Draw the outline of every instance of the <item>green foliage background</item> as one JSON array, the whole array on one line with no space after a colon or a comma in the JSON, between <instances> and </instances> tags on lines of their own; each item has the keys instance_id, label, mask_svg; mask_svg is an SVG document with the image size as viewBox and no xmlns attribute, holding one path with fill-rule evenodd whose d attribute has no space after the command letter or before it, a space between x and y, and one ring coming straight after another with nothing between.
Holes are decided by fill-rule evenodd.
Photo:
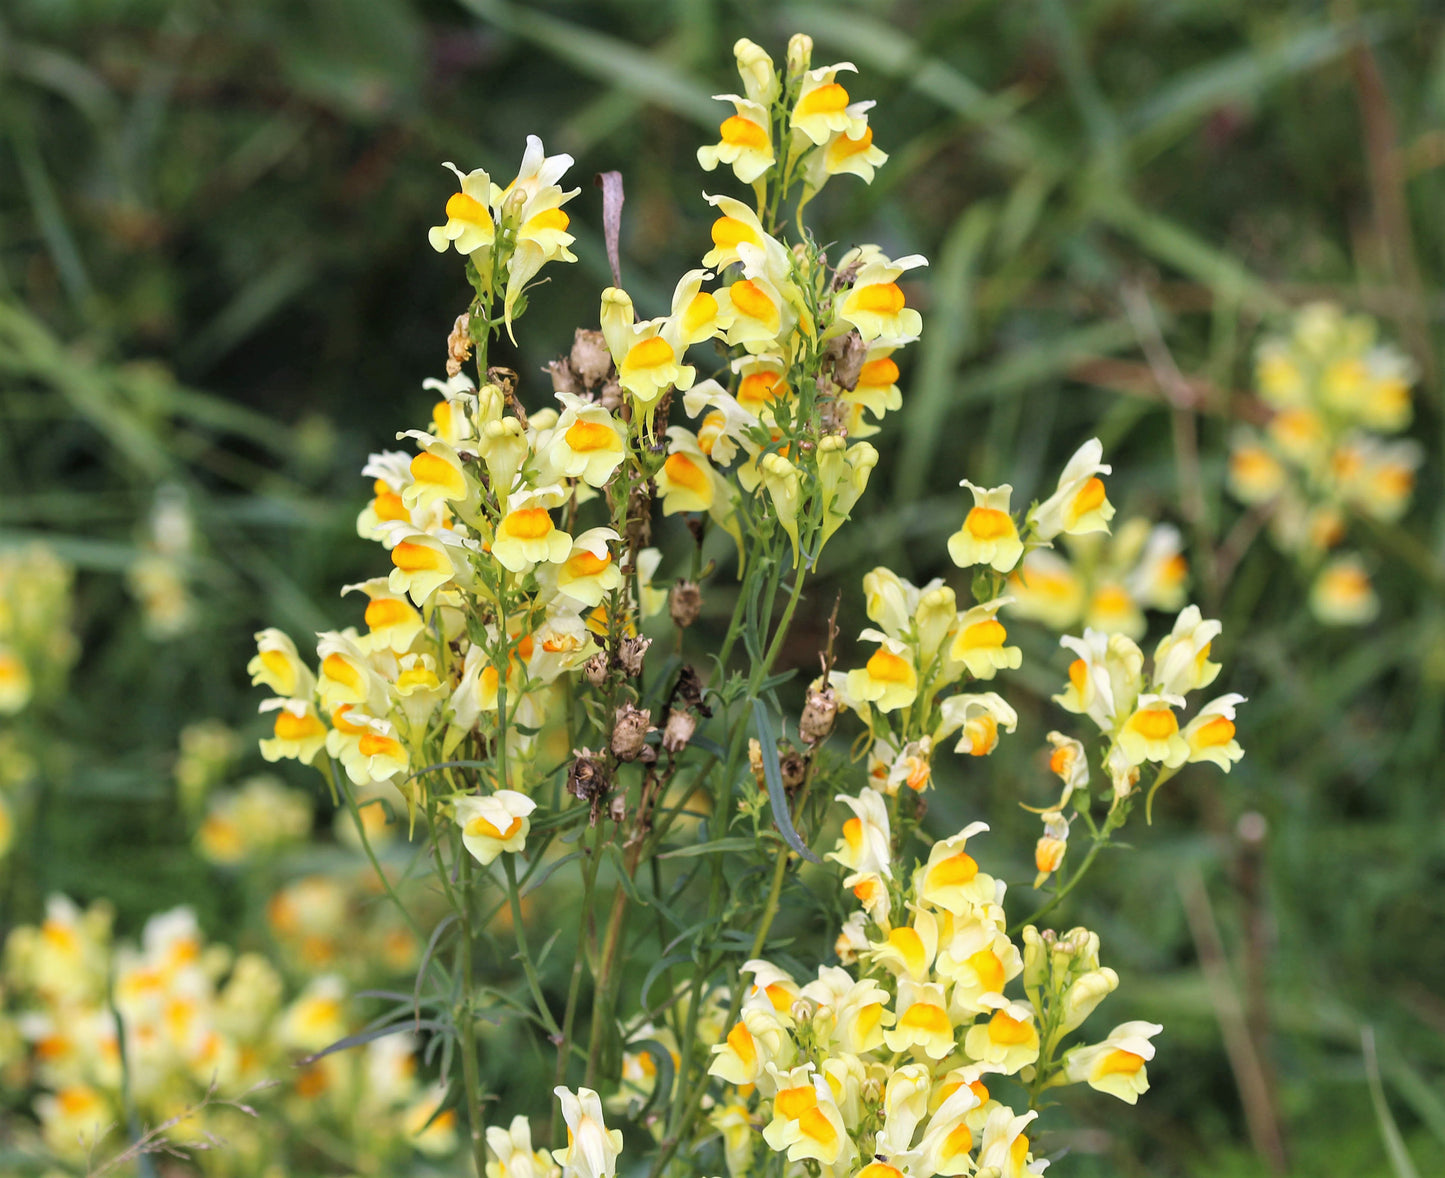
<instances>
[{"instance_id":1,"label":"green foliage background","mask_svg":"<svg viewBox=\"0 0 1445 1178\"><path fill-rule=\"evenodd\" d=\"M590 321L607 276L594 171L624 172L624 279L644 314L655 314L707 240L706 191L735 191L731 177L702 174L691 155L725 113L708 95L733 89L730 44L744 34L780 54L788 32L811 32L821 59L853 59L887 165L872 188L835 180L810 217L831 238L927 254L933 266L909 293L927 323L857 523L832 544L792 661L811 661L835 592L844 593L845 634L858 628L860 574L880 562L920 581L944 571L943 542L963 507L956 481L1012 482L1024 502L1090 430L1104 438L1120 512L1176 519L1190 536L1196 600L1224 622L1222 687L1249 695L1239 726L1247 757L1232 775L1191 770L1168 787L1152 828L1066 916L1097 928L1123 980L1117 1014L1166 1023L1149 1098L1078 1134L1064 1174L1269 1174L1251 1142L1230 1032L1261 1048L1294 1173L1407 1175L1367 1084L1360 1028L1375 1028L1385 1098L1421 1174L1445 1167L1445 738L1445 491L1442 487L1441 319L1445 316L1445 18L1424 0L1348 4L1231 0L1054 0L808 4L347 0L12 0L0 14L0 545L43 537L79 566L81 658L69 697L42 722L57 733L43 813L11 868L0 925L31 917L47 891L114 898L127 931L167 904L194 903L212 936L234 935L245 900L192 854L169 770L180 727L204 716L244 723L255 707L242 670L260 623L306 632L357 620L334 588L374 572L374 551L353 534L365 455L426 415L421 378L441 375L447 329L467 298L456 264L425 247L452 184L439 161L508 171L530 131L577 157L576 266L534 293L516 369L531 375ZM1317 296L1373 311L1422 368L1413 433L1428 449L1412 512L1399 528L1362 534L1385 608L1367 631L1322 631L1303 608L1304 582L1262 541L1223 579L1213 558L1240 515L1220 489L1230 422L1244 412L1256 332L1290 306ZM1050 636L1023 628L1025 722L985 771L957 772L932 795L941 830L981 814L995 825L989 853L1016 855L999 874L1025 886L1041 780L1032 752L1058 717L1047 699L1065 665ZM123 582L158 486L180 487L198 518L197 628L169 644L148 639ZM1147 307L1196 398L1200 479L1184 466L1140 307ZM1246 847L1236 832L1246 811L1267 820L1263 845ZM720 585L707 616L730 608Z\"/></svg>"}]
</instances>

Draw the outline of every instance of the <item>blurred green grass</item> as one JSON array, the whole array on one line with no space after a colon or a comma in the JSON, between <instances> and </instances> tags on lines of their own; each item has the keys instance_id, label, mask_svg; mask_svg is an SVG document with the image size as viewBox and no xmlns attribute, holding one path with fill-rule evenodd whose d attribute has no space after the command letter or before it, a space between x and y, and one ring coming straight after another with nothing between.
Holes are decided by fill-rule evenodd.
<instances>
[{"instance_id":1,"label":"blurred green grass","mask_svg":"<svg viewBox=\"0 0 1445 1178\"><path fill-rule=\"evenodd\" d=\"M1229 778L1185 774L1162 796L1161 819L1070 916L1098 928L1126 980L1120 1001L1169 1027L1149 1098L1059 1165L1067 1173L1246 1175L1270 1172L1250 1147L1241 1098L1181 895L1206 896L1233 976L1271 1058L1294 1173L1393 1173L1367 1086L1358 1028L1376 1028L1386 1095L1421 1174L1445 1169L1445 769L1445 527L1440 362L1445 262L1445 21L1434 5L1049 0L1022 3L673 4L264 0L244 4L13 0L0 25L0 545L43 536L79 566L83 655L69 700L46 720L65 742L38 839L34 891L114 896L130 929L153 909L188 899L220 935L239 903L190 853L168 784L177 731L189 719L252 713L243 668L251 631L264 621L302 632L355 620L333 590L374 570L350 526L364 487L353 472L430 404L419 381L440 374L446 331L467 294L423 242L451 186L440 160L507 170L530 130L577 157L579 266L538 292L518 370L531 374L596 315L596 291L608 281L591 173L617 167L627 178L623 277L645 313L655 313L708 234L700 191L731 190L690 154L721 117L708 95L732 89L729 45L745 34L777 51L795 28L814 35L820 57L852 58L889 163L873 187L830 185L811 218L840 243L865 238L933 261L914 291L928 323L859 522L833 544L816 600L845 593L845 619L856 630L859 575L877 562L922 579L941 572L942 538L956 525L958 477L1013 482L1023 500L1089 430L1105 438L1121 509L1175 519L1194 543L1197 597L1224 625L1225 681L1251 698L1239 729L1249 756ZM1384 611L1367 633L1320 633L1301 608L1303 589L1282 557L1256 543L1227 581L1211 579L1208 559L1237 518L1221 493L1225 439L1245 399L1255 332L1285 307L1318 296L1374 311L1423 368L1414 433L1430 453L1403 536L1372 537ZM196 626L168 644L145 636L123 584L159 486L181 487L196 518ZM1198 394L1200 483L1181 483L1169 408L1143 347L1143 305ZM936 795L940 824L984 815L1018 858L1007 877L1024 881L1034 820L962 777ZM1051 712L1042 671L1038 698L998 771L1025 784ZM1235 824L1249 810L1269 824L1257 885ZM1025 648L1035 668L1062 668L1049 638L1035 634ZM816 647L817 631L800 628L800 658Z\"/></svg>"}]
</instances>

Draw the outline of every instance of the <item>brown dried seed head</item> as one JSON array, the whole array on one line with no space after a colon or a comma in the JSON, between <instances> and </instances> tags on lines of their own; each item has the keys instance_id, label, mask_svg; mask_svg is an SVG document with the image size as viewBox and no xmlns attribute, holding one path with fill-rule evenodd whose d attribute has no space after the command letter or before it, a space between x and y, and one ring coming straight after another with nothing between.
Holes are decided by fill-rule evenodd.
<instances>
[{"instance_id":1,"label":"brown dried seed head","mask_svg":"<svg viewBox=\"0 0 1445 1178\"><path fill-rule=\"evenodd\" d=\"M697 720L689 711L674 707L669 711L663 732L662 745L667 752L674 754L681 752L691 740L696 728Z\"/></svg>"},{"instance_id":2,"label":"brown dried seed head","mask_svg":"<svg viewBox=\"0 0 1445 1178\"><path fill-rule=\"evenodd\" d=\"M567 780L567 791L580 800L594 803L608 792L609 786L604 762L600 754L586 748L573 749L574 760L568 771Z\"/></svg>"},{"instance_id":3,"label":"brown dried seed head","mask_svg":"<svg viewBox=\"0 0 1445 1178\"><path fill-rule=\"evenodd\" d=\"M599 652L588 659L583 665L584 675L589 683L594 687L602 687L606 680L608 671L608 656L603 652Z\"/></svg>"},{"instance_id":4,"label":"brown dried seed head","mask_svg":"<svg viewBox=\"0 0 1445 1178\"><path fill-rule=\"evenodd\" d=\"M680 578L670 590L668 603L670 615L675 625L682 629L692 625L699 615L702 602L702 598L699 585L693 581Z\"/></svg>"},{"instance_id":5,"label":"brown dried seed head","mask_svg":"<svg viewBox=\"0 0 1445 1178\"><path fill-rule=\"evenodd\" d=\"M629 702L617 710L610 745L613 753L620 761L629 762L637 760L645 751L647 733L653 729L650 720L650 710L638 708Z\"/></svg>"},{"instance_id":6,"label":"brown dried seed head","mask_svg":"<svg viewBox=\"0 0 1445 1178\"><path fill-rule=\"evenodd\" d=\"M577 394L582 393L582 386L575 372L565 358L559 358L550 362L544 369L549 375L555 392Z\"/></svg>"},{"instance_id":7,"label":"brown dried seed head","mask_svg":"<svg viewBox=\"0 0 1445 1178\"><path fill-rule=\"evenodd\" d=\"M449 378L460 374L463 363L472 357L472 343L469 333L470 312L457 316L447 340L448 358L446 367Z\"/></svg>"},{"instance_id":8,"label":"brown dried seed head","mask_svg":"<svg viewBox=\"0 0 1445 1178\"><path fill-rule=\"evenodd\" d=\"M865 362L867 350L858 331L850 331L829 341L825 350L825 357L832 362L833 381L850 392L855 389Z\"/></svg>"},{"instance_id":9,"label":"brown dried seed head","mask_svg":"<svg viewBox=\"0 0 1445 1178\"><path fill-rule=\"evenodd\" d=\"M613 822L619 824L623 822L626 816L626 807L625 798L619 794L612 798L609 809L609 816Z\"/></svg>"},{"instance_id":10,"label":"brown dried seed head","mask_svg":"<svg viewBox=\"0 0 1445 1178\"><path fill-rule=\"evenodd\" d=\"M795 751L790 751L780 759L780 771L784 789L790 792L801 786L806 776L807 762L803 756Z\"/></svg>"},{"instance_id":11,"label":"brown dried seed head","mask_svg":"<svg viewBox=\"0 0 1445 1178\"><path fill-rule=\"evenodd\" d=\"M620 640L617 654L618 662L627 676L635 678L641 675L645 653L652 643L652 639L643 637L625 637Z\"/></svg>"},{"instance_id":12,"label":"brown dried seed head","mask_svg":"<svg viewBox=\"0 0 1445 1178\"><path fill-rule=\"evenodd\" d=\"M589 389L595 388L604 381L612 367L612 358L604 336L600 331L578 328L575 333L574 340L569 356L571 368Z\"/></svg>"},{"instance_id":13,"label":"brown dried seed head","mask_svg":"<svg viewBox=\"0 0 1445 1178\"><path fill-rule=\"evenodd\" d=\"M610 412L616 412L622 407L623 399L621 387L616 379L609 379L602 387L598 395L598 403Z\"/></svg>"},{"instance_id":14,"label":"brown dried seed head","mask_svg":"<svg viewBox=\"0 0 1445 1178\"><path fill-rule=\"evenodd\" d=\"M805 706L799 720L799 735L810 746L817 744L830 734L835 724L838 707L836 694L833 688L827 686L820 688L810 688L807 694Z\"/></svg>"}]
</instances>

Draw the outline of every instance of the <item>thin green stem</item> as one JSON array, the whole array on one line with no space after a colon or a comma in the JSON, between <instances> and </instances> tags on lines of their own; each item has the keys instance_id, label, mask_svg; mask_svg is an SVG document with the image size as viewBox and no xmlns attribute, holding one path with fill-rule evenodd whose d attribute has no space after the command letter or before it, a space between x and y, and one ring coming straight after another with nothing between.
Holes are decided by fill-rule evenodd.
<instances>
[{"instance_id":1,"label":"thin green stem","mask_svg":"<svg viewBox=\"0 0 1445 1178\"><path fill-rule=\"evenodd\" d=\"M550 1034L560 1036L561 1031L550 1011L526 938L513 858L512 854L504 854L502 858L507 884L513 927L518 953L533 999L543 1023Z\"/></svg>"}]
</instances>

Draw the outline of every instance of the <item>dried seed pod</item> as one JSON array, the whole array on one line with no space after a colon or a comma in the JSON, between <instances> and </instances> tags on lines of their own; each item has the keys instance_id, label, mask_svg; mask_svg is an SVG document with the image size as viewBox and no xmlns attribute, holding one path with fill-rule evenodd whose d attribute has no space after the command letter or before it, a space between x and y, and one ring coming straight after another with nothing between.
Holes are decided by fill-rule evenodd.
<instances>
[{"instance_id":1,"label":"dried seed pod","mask_svg":"<svg viewBox=\"0 0 1445 1178\"><path fill-rule=\"evenodd\" d=\"M609 808L609 816L614 823L621 824L624 820L626 816L626 806L625 799L620 793L612 798Z\"/></svg>"},{"instance_id":2,"label":"dried seed pod","mask_svg":"<svg viewBox=\"0 0 1445 1178\"><path fill-rule=\"evenodd\" d=\"M679 579L669 592L668 604L670 615L674 624L680 628L686 628L692 625L699 615L702 602L702 598L699 585L693 581L685 579Z\"/></svg>"},{"instance_id":3,"label":"dried seed pod","mask_svg":"<svg viewBox=\"0 0 1445 1178\"><path fill-rule=\"evenodd\" d=\"M857 330L830 339L825 349L825 359L831 362L833 380L844 389L852 392L856 387L866 358L867 348Z\"/></svg>"},{"instance_id":4,"label":"dried seed pod","mask_svg":"<svg viewBox=\"0 0 1445 1178\"><path fill-rule=\"evenodd\" d=\"M643 666L643 660L646 652L652 643L652 639L641 637L625 637L620 640L617 655L618 662L627 676L633 678L640 676Z\"/></svg>"},{"instance_id":5,"label":"dried seed pod","mask_svg":"<svg viewBox=\"0 0 1445 1178\"><path fill-rule=\"evenodd\" d=\"M685 664L680 670L671 697L704 717L712 717L712 709L703 703L703 687L696 671L691 665Z\"/></svg>"},{"instance_id":6,"label":"dried seed pod","mask_svg":"<svg viewBox=\"0 0 1445 1178\"><path fill-rule=\"evenodd\" d=\"M646 748L646 736L652 729L649 709L639 709L629 701L617 710L610 745L612 751L619 760L629 762L637 760Z\"/></svg>"},{"instance_id":7,"label":"dried seed pod","mask_svg":"<svg viewBox=\"0 0 1445 1178\"><path fill-rule=\"evenodd\" d=\"M596 805L599 799L605 796L610 788L604 760L600 754L586 748L573 749L574 760L568 770L566 785L567 791L580 800Z\"/></svg>"},{"instance_id":8,"label":"dried seed pod","mask_svg":"<svg viewBox=\"0 0 1445 1178\"><path fill-rule=\"evenodd\" d=\"M543 370L548 373L555 392L577 394L582 393L582 387L577 375L566 358L559 358L550 362Z\"/></svg>"},{"instance_id":9,"label":"dried seed pod","mask_svg":"<svg viewBox=\"0 0 1445 1178\"><path fill-rule=\"evenodd\" d=\"M571 369L588 389L594 389L605 380L612 367L612 358L604 337L601 331L578 328L575 333L574 340L569 356Z\"/></svg>"},{"instance_id":10,"label":"dried seed pod","mask_svg":"<svg viewBox=\"0 0 1445 1178\"><path fill-rule=\"evenodd\" d=\"M791 793L801 786L806 776L807 768L807 759L796 751L789 751L786 755L782 756L779 763L782 782L785 790Z\"/></svg>"},{"instance_id":11,"label":"dried seed pod","mask_svg":"<svg viewBox=\"0 0 1445 1178\"><path fill-rule=\"evenodd\" d=\"M610 412L616 412L623 406L623 397L621 387L617 380L613 378L608 380L602 387L598 395L598 403Z\"/></svg>"},{"instance_id":12,"label":"dried seed pod","mask_svg":"<svg viewBox=\"0 0 1445 1178\"><path fill-rule=\"evenodd\" d=\"M669 711L663 732L662 745L667 752L674 754L681 752L691 740L696 728L697 720L689 711L674 707Z\"/></svg>"},{"instance_id":13,"label":"dried seed pod","mask_svg":"<svg viewBox=\"0 0 1445 1178\"><path fill-rule=\"evenodd\" d=\"M469 332L470 313L466 312L457 317L447 340L448 358L446 364L446 370L449 377L456 377L461 371L462 366L471 356L473 347Z\"/></svg>"},{"instance_id":14,"label":"dried seed pod","mask_svg":"<svg viewBox=\"0 0 1445 1178\"><path fill-rule=\"evenodd\" d=\"M830 734L836 721L838 706L835 690L829 686L815 687L808 689L804 708L799 720L799 735L809 746L815 746Z\"/></svg>"},{"instance_id":15,"label":"dried seed pod","mask_svg":"<svg viewBox=\"0 0 1445 1178\"><path fill-rule=\"evenodd\" d=\"M609 661L607 655L603 652L599 652L589 658L583 665L584 676L593 687L601 687L605 683L608 671Z\"/></svg>"}]
</instances>

